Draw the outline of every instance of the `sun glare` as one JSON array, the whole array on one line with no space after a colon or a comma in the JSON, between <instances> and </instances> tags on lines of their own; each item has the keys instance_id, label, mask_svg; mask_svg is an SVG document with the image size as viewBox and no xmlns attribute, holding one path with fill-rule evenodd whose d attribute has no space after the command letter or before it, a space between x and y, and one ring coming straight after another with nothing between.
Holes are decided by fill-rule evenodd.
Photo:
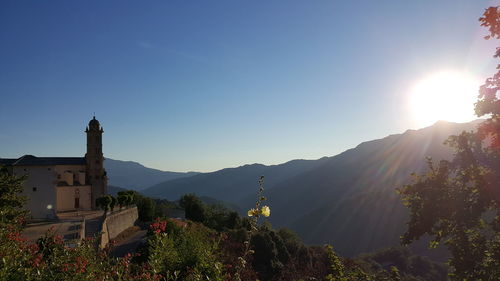
<instances>
[{"instance_id":1,"label":"sun glare","mask_svg":"<svg viewBox=\"0 0 500 281\"><path fill-rule=\"evenodd\" d=\"M423 79L416 84L411 91L410 104L414 121L419 126L426 126L431 125L437 121L442 120L454 122L467 122L477 118L474 114L474 104L477 98L480 81L465 73L448 71L433 74Z\"/></svg>"}]
</instances>

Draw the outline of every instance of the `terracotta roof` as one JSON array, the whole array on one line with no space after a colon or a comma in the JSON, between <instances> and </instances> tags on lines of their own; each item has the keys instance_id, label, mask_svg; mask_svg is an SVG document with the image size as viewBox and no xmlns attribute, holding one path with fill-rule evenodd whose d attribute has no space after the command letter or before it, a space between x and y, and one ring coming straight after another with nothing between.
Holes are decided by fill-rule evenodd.
<instances>
[{"instance_id":1,"label":"terracotta roof","mask_svg":"<svg viewBox=\"0 0 500 281\"><path fill-rule=\"evenodd\" d=\"M17 159L0 158L0 165L17 166L37 166L58 165L85 165L87 160L83 157L38 157L31 155L25 155Z\"/></svg>"}]
</instances>

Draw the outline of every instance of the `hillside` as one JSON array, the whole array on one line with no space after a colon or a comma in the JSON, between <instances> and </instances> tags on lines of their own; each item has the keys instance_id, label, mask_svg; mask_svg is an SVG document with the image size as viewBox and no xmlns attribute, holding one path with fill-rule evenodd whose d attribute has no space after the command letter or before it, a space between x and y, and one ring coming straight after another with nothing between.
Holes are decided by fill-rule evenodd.
<instances>
[{"instance_id":1,"label":"hillside","mask_svg":"<svg viewBox=\"0 0 500 281\"><path fill-rule=\"evenodd\" d=\"M395 189L408 181L412 172L423 171L427 155L435 159L449 159L453 151L442 143L449 135L456 134L464 130L472 130L477 122L461 124L444 122L438 122L432 126L418 130L409 130L402 134L392 135L385 138L363 143L352 149L331 158L325 163L315 169L275 185L267 192L269 203L273 208L272 223L277 226L287 226L298 232L301 237L308 243L316 244L331 243L344 255L352 255L393 245L399 242L398 238L402 233L407 215L406 210L395 193Z\"/></svg>"},{"instance_id":2,"label":"hillside","mask_svg":"<svg viewBox=\"0 0 500 281\"><path fill-rule=\"evenodd\" d=\"M187 172L187 173L163 171L146 167L137 162L116 160L108 158L106 158L104 162L105 168L106 169L109 181L109 185L118 186L127 189L140 190L158 183L179 178L191 176L197 174L196 172Z\"/></svg>"},{"instance_id":3,"label":"hillside","mask_svg":"<svg viewBox=\"0 0 500 281\"><path fill-rule=\"evenodd\" d=\"M432 126L418 130L409 130L402 134L391 135L385 138L366 142L333 157L325 157L318 160L295 160L280 165L270 166L255 164L168 181L143 190L145 195L165 198L176 199L183 194L193 192L203 196L208 196L239 205L244 210L252 206L256 189L256 180L261 174L266 176L266 193L272 210L271 223L276 227L286 226L296 231L307 243L314 244L332 243L341 254L349 256L397 244L398 238L402 233L407 214L394 190L409 180L410 173L421 171L425 168L425 157L430 156L436 159L451 158L452 151L443 144L449 135L456 134L464 130L473 130L478 122L460 124L440 121ZM353 244L353 240L359 241Z\"/></svg>"}]
</instances>

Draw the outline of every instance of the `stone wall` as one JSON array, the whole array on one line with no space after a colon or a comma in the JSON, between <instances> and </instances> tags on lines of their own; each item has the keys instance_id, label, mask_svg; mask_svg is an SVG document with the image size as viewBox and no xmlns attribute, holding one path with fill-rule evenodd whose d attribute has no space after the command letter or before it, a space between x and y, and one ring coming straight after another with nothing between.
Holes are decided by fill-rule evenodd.
<instances>
[{"instance_id":1,"label":"stone wall","mask_svg":"<svg viewBox=\"0 0 500 281\"><path fill-rule=\"evenodd\" d=\"M108 244L111 239L113 239L126 229L134 225L138 218L138 212L137 207L133 206L110 214L104 219L102 227L101 248L103 248Z\"/></svg>"}]
</instances>

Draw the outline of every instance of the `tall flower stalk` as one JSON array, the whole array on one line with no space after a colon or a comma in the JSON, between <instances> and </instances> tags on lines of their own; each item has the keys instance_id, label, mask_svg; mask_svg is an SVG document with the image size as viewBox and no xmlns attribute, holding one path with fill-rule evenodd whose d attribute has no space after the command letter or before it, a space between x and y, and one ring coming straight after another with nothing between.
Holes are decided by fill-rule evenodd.
<instances>
[{"instance_id":1,"label":"tall flower stalk","mask_svg":"<svg viewBox=\"0 0 500 281\"><path fill-rule=\"evenodd\" d=\"M270 215L270 209L267 205L261 206L263 202L268 199L263 195L264 189L264 176L261 176L258 181L259 189L257 195L257 200L255 204L255 208L250 209L247 213L250 218L250 230L247 231L247 238L244 242L244 246L245 248L242 256L238 257L238 262L236 268L234 277L236 281L241 281L241 272L246 266L248 256L254 253L254 251L250 249L250 241L252 237L258 229L257 226L258 220L260 216L269 217Z\"/></svg>"}]
</instances>

